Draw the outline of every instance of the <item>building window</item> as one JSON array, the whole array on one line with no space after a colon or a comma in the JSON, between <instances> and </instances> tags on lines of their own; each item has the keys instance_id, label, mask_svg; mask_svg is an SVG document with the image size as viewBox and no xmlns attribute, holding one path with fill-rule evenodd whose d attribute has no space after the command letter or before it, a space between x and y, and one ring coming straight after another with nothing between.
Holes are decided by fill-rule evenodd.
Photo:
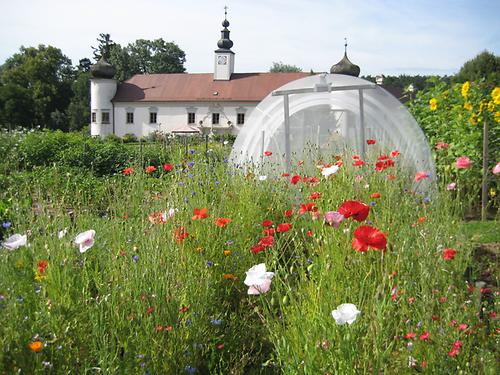
<instances>
[{"instance_id":1,"label":"building window","mask_svg":"<svg viewBox=\"0 0 500 375\"><path fill-rule=\"evenodd\" d=\"M193 112L189 112L188 115L188 124L194 124L195 122L195 113Z\"/></svg>"},{"instance_id":2,"label":"building window","mask_svg":"<svg viewBox=\"0 0 500 375\"><path fill-rule=\"evenodd\" d=\"M212 113L212 124L214 125L218 125L219 123L220 118L220 114L218 113Z\"/></svg>"},{"instance_id":3,"label":"building window","mask_svg":"<svg viewBox=\"0 0 500 375\"><path fill-rule=\"evenodd\" d=\"M239 125L243 125L245 122L245 114L243 113L238 113L237 116L237 124Z\"/></svg>"},{"instance_id":4,"label":"building window","mask_svg":"<svg viewBox=\"0 0 500 375\"><path fill-rule=\"evenodd\" d=\"M156 124L157 122L157 113L155 112L150 112L149 117L150 117L150 121L148 121L152 124Z\"/></svg>"},{"instance_id":5,"label":"building window","mask_svg":"<svg viewBox=\"0 0 500 375\"><path fill-rule=\"evenodd\" d=\"M129 124L133 124L134 122L134 113L132 112L127 112L126 117L126 123Z\"/></svg>"},{"instance_id":6,"label":"building window","mask_svg":"<svg viewBox=\"0 0 500 375\"><path fill-rule=\"evenodd\" d=\"M109 112L102 112L101 117L101 123L104 124L109 124L110 122L110 116Z\"/></svg>"},{"instance_id":7,"label":"building window","mask_svg":"<svg viewBox=\"0 0 500 375\"><path fill-rule=\"evenodd\" d=\"M92 112L91 117L91 121L92 123L96 123L97 121L97 117L96 112Z\"/></svg>"}]
</instances>

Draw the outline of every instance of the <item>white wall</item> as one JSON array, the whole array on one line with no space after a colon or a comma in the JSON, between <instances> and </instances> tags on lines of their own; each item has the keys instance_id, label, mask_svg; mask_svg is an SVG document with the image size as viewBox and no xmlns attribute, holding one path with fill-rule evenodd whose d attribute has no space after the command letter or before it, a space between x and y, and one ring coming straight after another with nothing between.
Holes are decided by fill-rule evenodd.
<instances>
[{"instance_id":1,"label":"white wall","mask_svg":"<svg viewBox=\"0 0 500 375\"><path fill-rule=\"evenodd\" d=\"M115 103L114 116L115 114L115 135L122 136L128 133L134 134L139 137L143 137L155 131L159 131L164 133L168 133L177 128L188 125L188 112L196 112L195 124L189 125L199 127L199 122L203 120L203 128L206 133L210 132L212 120L212 113L220 113L220 118L219 125L213 125L214 134L222 132L227 133L237 134L241 126L237 125L237 113L245 113L245 124L258 103L259 102L241 103L232 102L228 103L202 103L184 102L168 103L150 102L146 103L126 102ZM149 124L149 114L152 107L157 110L157 124ZM126 124L126 114L129 109L133 109L134 117L134 124ZM226 125L229 120L232 124L231 129Z\"/></svg>"},{"instance_id":2,"label":"white wall","mask_svg":"<svg viewBox=\"0 0 500 375\"><path fill-rule=\"evenodd\" d=\"M115 96L117 88L117 81L113 79L92 78L90 86L91 96L91 112L96 113L96 121L92 123L92 118L90 119L91 125L91 136L99 136L103 137L109 134L113 133L113 106L111 100ZM102 112L109 112L109 124L102 124Z\"/></svg>"}]
</instances>

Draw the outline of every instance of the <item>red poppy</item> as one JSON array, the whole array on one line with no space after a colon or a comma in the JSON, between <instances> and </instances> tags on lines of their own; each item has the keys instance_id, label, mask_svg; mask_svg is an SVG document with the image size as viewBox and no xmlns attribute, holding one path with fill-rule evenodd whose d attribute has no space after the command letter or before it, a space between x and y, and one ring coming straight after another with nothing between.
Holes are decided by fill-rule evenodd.
<instances>
[{"instance_id":1,"label":"red poppy","mask_svg":"<svg viewBox=\"0 0 500 375\"><path fill-rule=\"evenodd\" d=\"M174 166L171 164L165 164L164 163L163 168L166 171L170 171L174 169Z\"/></svg>"},{"instance_id":2,"label":"red poppy","mask_svg":"<svg viewBox=\"0 0 500 375\"><path fill-rule=\"evenodd\" d=\"M360 252L366 252L368 249L370 247L377 250L384 250L387 245L387 240L385 234L375 228L366 225L362 225L356 229L352 243L352 247L356 250Z\"/></svg>"},{"instance_id":3,"label":"red poppy","mask_svg":"<svg viewBox=\"0 0 500 375\"><path fill-rule=\"evenodd\" d=\"M215 225L221 228L225 227L230 221L231 223L231 219L229 218L220 217L215 220Z\"/></svg>"},{"instance_id":4,"label":"red poppy","mask_svg":"<svg viewBox=\"0 0 500 375\"><path fill-rule=\"evenodd\" d=\"M386 154L382 154L376 159L379 161L384 161L388 159L388 155Z\"/></svg>"},{"instance_id":5,"label":"red poppy","mask_svg":"<svg viewBox=\"0 0 500 375\"><path fill-rule=\"evenodd\" d=\"M272 152L270 151L265 151L264 154L266 156L271 156L272 154Z\"/></svg>"},{"instance_id":6,"label":"red poppy","mask_svg":"<svg viewBox=\"0 0 500 375\"><path fill-rule=\"evenodd\" d=\"M416 333L412 332L408 332L405 336L406 339L412 339L416 337L417 336Z\"/></svg>"},{"instance_id":7,"label":"red poppy","mask_svg":"<svg viewBox=\"0 0 500 375\"><path fill-rule=\"evenodd\" d=\"M127 176L128 175L132 174L135 170L133 169L135 168L130 167L126 168L122 171L123 175Z\"/></svg>"},{"instance_id":8,"label":"red poppy","mask_svg":"<svg viewBox=\"0 0 500 375\"><path fill-rule=\"evenodd\" d=\"M206 208L195 208L193 211L194 215L192 218L192 220L200 220L208 217L208 209Z\"/></svg>"},{"instance_id":9,"label":"red poppy","mask_svg":"<svg viewBox=\"0 0 500 375\"><path fill-rule=\"evenodd\" d=\"M154 172L154 170L155 172L157 168L154 166L150 166L146 167L146 173L148 173L149 174Z\"/></svg>"},{"instance_id":10,"label":"red poppy","mask_svg":"<svg viewBox=\"0 0 500 375\"><path fill-rule=\"evenodd\" d=\"M393 150L392 152L391 150L391 155L392 157L396 157L400 155L400 152L397 150Z\"/></svg>"},{"instance_id":11,"label":"red poppy","mask_svg":"<svg viewBox=\"0 0 500 375\"><path fill-rule=\"evenodd\" d=\"M290 218L293 214L293 210L291 209L284 211L284 216L288 218Z\"/></svg>"},{"instance_id":12,"label":"red poppy","mask_svg":"<svg viewBox=\"0 0 500 375\"><path fill-rule=\"evenodd\" d=\"M386 163L382 161L379 161L375 163L375 170L380 171L384 170L388 167L387 163Z\"/></svg>"},{"instance_id":13,"label":"red poppy","mask_svg":"<svg viewBox=\"0 0 500 375\"><path fill-rule=\"evenodd\" d=\"M300 205L299 214L301 214L301 215L307 212L311 212L317 210L317 209L314 202L308 202L304 204L302 204Z\"/></svg>"},{"instance_id":14,"label":"red poppy","mask_svg":"<svg viewBox=\"0 0 500 375\"><path fill-rule=\"evenodd\" d=\"M346 218L352 217L355 220L360 222L366 219L368 215L370 210L369 206L361 202L357 201L347 201L342 204L338 210L338 212Z\"/></svg>"},{"instance_id":15,"label":"red poppy","mask_svg":"<svg viewBox=\"0 0 500 375\"><path fill-rule=\"evenodd\" d=\"M303 160L299 160L297 163L297 166L301 166L305 163L304 162Z\"/></svg>"},{"instance_id":16,"label":"red poppy","mask_svg":"<svg viewBox=\"0 0 500 375\"><path fill-rule=\"evenodd\" d=\"M376 198L374 199L379 198L381 197L381 194L378 192L375 192L371 194L371 198Z\"/></svg>"},{"instance_id":17,"label":"red poppy","mask_svg":"<svg viewBox=\"0 0 500 375\"><path fill-rule=\"evenodd\" d=\"M311 186L314 186L318 184L320 181L321 180L317 177L313 176L314 177L306 177L308 176L303 177L303 183L307 183Z\"/></svg>"},{"instance_id":18,"label":"red poppy","mask_svg":"<svg viewBox=\"0 0 500 375\"><path fill-rule=\"evenodd\" d=\"M314 235L312 231L309 231L305 234L309 237L313 237L313 235Z\"/></svg>"},{"instance_id":19,"label":"red poppy","mask_svg":"<svg viewBox=\"0 0 500 375\"><path fill-rule=\"evenodd\" d=\"M356 167L364 165L365 163L364 161L359 159L360 160L356 160L352 165Z\"/></svg>"},{"instance_id":20,"label":"red poppy","mask_svg":"<svg viewBox=\"0 0 500 375\"><path fill-rule=\"evenodd\" d=\"M281 176L284 177L288 177L291 175L289 173L285 172L284 173L283 172Z\"/></svg>"},{"instance_id":21,"label":"red poppy","mask_svg":"<svg viewBox=\"0 0 500 375\"><path fill-rule=\"evenodd\" d=\"M339 167L342 167L343 163L343 161L342 160L338 160L335 164L336 165Z\"/></svg>"},{"instance_id":22,"label":"red poppy","mask_svg":"<svg viewBox=\"0 0 500 375\"><path fill-rule=\"evenodd\" d=\"M422 333L420 336L420 340L425 341L427 341L428 340L430 336L430 332L427 331L427 332Z\"/></svg>"},{"instance_id":23,"label":"red poppy","mask_svg":"<svg viewBox=\"0 0 500 375\"><path fill-rule=\"evenodd\" d=\"M270 235L269 236L263 237L260 240L258 244L264 246L264 247L271 246L273 245L274 241L274 237Z\"/></svg>"},{"instance_id":24,"label":"red poppy","mask_svg":"<svg viewBox=\"0 0 500 375\"><path fill-rule=\"evenodd\" d=\"M352 154L352 159L356 160L359 159L360 159L360 155L356 154L354 154L353 156Z\"/></svg>"},{"instance_id":25,"label":"red poppy","mask_svg":"<svg viewBox=\"0 0 500 375\"><path fill-rule=\"evenodd\" d=\"M292 228L292 224L288 223L280 223L282 224L278 224L276 231L279 233L283 233L288 231Z\"/></svg>"},{"instance_id":26,"label":"red poppy","mask_svg":"<svg viewBox=\"0 0 500 375\"><path fill-rule=\"evenodd\" d=\"M264 227L268 227L274 224L273 223L271 220L264 220L262 223L262 224Z\"/></svg>"},{"instance_id":27,"label":"red poppy","mask_svg":"<svg viewBox=\"0 0 500 375\"><path fill-rule=\"evenodd\" d=\"M417 182L425 178L428 178L429 176L428 172L420 171L416 173L415 178L414 177L415 182Z\"/></svg>"},{"instance_id":28,"label":"red poppy","mask_svg":"<svg viewBox=\"0 0 500 375\"><path fill-rule=\"evenodd\" d=\"M184 239L189 237L189 235L184 227L181 226L174 230L174 236L178 244L182 243Z\"/></svg>"},{"instance_id":29,"label":"red poppy","mask_svg":"<svg viewBox=\"0 0 500 375\"><path fill-rule=\"evenodd\" d=\"M46 260L40 260L37 265L38 271L39 274L43 274L45 271L48 265L48 261Z\"/></svg>"},{"instance_id":30,"label":"red poppy","mask_svg":"<svg viewBox=\"0 0 500 375\"><path fill-rule=\"evenodd\" d=\"M275 229L273 228L266 228L265 230L264 228L263 234L266 236L273 236L275 233Z\"/></svg>"},{"instance_id":31,"label":"red poppy","mask_svg":"<svg viewBox=\"0 0 500 375\"><path fill-rule=\"evenodd\" d=\"M301 180L301 177L298 175L294 175L291 179L291 183L295 185L296 184Z\"/></svg>"},{"instance_id":32,"label":"red poppy","mask_svg":"<svg viewBox=\"0 0 500 375\"><path fill-rule=\"evenodd\" d=\"M376 141L372 139L369 139L366 141L368 145L372 145L376 143Z\"/></svg>"},{"instance_id":33,"label":"red poppy","mask_svg":"<svg viewBox=\"0 0 500 375\"><path fill-rule=\"evenodd\" d=\"M453 260L457 252L454 249L450 248L445 248L442 255L444 260L449 261L449 260Z\"/></svg>"},{"instance_id":34,"label":"red poppy","mask_svg":"<svg viewBox=\"0 0 500 375\"><path fill-rule=\"evenodd\" d=\"M310 194L309 197L310 200L313 200L321 198L321 193L317 192L314 192Z\"/></svg>"},{"instance_id":35,"label":"red poppy","mask_svg":"<svg viewBox=\"0 0 500 375\"><path fill-rule=\"evenodd\" d=\"M254 254L256 254L264 250L266 248L262 245L258 244L256 245L251 248L251 252Z\"/></svg>"}]
</instances>

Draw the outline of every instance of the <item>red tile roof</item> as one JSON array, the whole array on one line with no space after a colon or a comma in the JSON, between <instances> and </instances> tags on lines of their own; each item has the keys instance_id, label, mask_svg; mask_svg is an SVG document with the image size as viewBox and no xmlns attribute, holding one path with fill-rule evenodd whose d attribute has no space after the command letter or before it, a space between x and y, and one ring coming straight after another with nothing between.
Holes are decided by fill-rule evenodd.
<instances>
[{"instance_id":1,"label":"red tile roof","mask_svg":"<svg viewBox=\"0 0 500 375\"><path fill-rule=\"evenodd\" d=\"M214 81L212 73L192 74L183 73L175 74L156 74L136 75L119 85L113 102L157 102L180 101L186 102L213 101L244 101L258 102L263 99L272 91L291 81L307 76L309 73L299 72L301 73L233 73L230 81Z\"/></svg>"}]
</instances>

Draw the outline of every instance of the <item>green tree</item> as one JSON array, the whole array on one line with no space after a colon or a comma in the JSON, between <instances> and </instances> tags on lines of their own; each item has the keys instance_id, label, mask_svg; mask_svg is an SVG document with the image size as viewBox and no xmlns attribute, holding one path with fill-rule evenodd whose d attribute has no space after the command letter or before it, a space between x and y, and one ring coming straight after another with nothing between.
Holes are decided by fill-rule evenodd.
<instances>
[{"instance_id":1,"label":"green tree","mask_svg":"<svg viewBox=\"0 0 500 375\"><path fill-rule=\"evenodd\" d=\"M462 83L466 81L477 81L484 79L494 85L500 85L500 56L497 56L487 51L483 51L472 59L464 63L464 64L454 78L454 82Z\"/></svg>"},{"instance_id":2,"label":"green tree","mask_svg":"<svg viewBox=\"0 0 500 375\"><path fill-rule=\"evenodd\" d=\"M16 111L23 115L14 116L19 125L48 127L57 126L57 128L66 127L61 122L61 114L65 112L72 95L71 86L74 76L71 60L64 55L60 49L50 46L39 45L38 47L21 47L20 52L7 59L1 68L0 81L3 88L0 98L0 110L4 113L2 117L12 116ZM15 125L12 118L7 120L9 124ZM25 106L31 104L30 109Z\"/></svg>"},{"instance_id":3,"label":"green tree","mask_svg":"<svg viewBox=\"0 0 500 375\"><path fill-rule=\"evenodd\" d=\"M294 65L286 64L280 61L281 62L273 62L271 67L269 71L274 73L277 72L302 72L302 69Z\"/></svg>"},{"instance_id":4,"label":"green tree","mask_svg":"<svg viewBox=\"0 0 500 375\"><path fill-rule=\"evenodd\" d=\"M91 76L89 71L84 71L79 69L75 80L72 84L72 90L73 96L67 110L69 125L69 130L73 131L82 129L85 125L89 124L90 118L90 80Z\"/></svg>"}]
</instances>

